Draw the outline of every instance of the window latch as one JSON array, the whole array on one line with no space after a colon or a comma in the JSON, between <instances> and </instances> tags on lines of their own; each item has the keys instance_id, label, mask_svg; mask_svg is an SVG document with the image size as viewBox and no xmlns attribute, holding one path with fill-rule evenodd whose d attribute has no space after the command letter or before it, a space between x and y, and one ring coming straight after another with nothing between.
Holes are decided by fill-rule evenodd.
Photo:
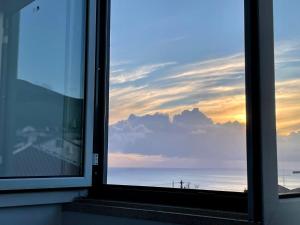
<instances>
[{"instance_id":1,"label":"window latch","mask_svg":"<svg viewBox=\"0 0 300 225\"><path fill-rule=\"evenodd\" d=\"M93 156L93 166L98 166L99 164L99 154L98 153L94 153Z\"/></svg>"}]
</instances>

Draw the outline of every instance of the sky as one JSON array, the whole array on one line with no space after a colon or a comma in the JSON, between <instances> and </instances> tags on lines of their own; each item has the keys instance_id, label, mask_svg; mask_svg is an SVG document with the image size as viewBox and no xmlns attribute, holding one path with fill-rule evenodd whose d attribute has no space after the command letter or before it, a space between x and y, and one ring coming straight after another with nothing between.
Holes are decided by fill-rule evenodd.
<instances>
[{"instance_id":1,"label":"sky","mask_svg":"<svg viewBox=\"0 0 300 225\"><path fill-rule=\"evenodd\" d=\"M245 167L246 148L245 143L245 83L244 60L244 17L242 0L212 0L208 1L190 0L184 5L182 0L112 0L111 37L110 94L110 106L109 165L113 167L175 167L179 165L188 165L192 167ZM298 27L300 2L296 0L274 0L275 28L276 96L278 147L278 156L285 168L297 166L290 161L300 158L297 147L300 137L300 106L299 102L300 92L300 79L299 75L300 63L300 31ZM186 124L179 123L175 118L181 118ZM204 124L198 121L207 121Z\"/></svg>"},{"instance_id":2,"label":"sky","mask_svg":"<svg viewBox=\"0 0 300 225\"><path fill-rule=\"evenodd\" d=\"M181 165L192 167L245 167L246 145L245 125L246 121L245 108L244 35L244 0L188 0L112 0L111 25L111 44L109 130L109 167L177 167ZM69 96L83 98L84 56L84 13L83 0L37 0L20 11L18 78ZM300 129L300 106L299 102L300 92L300 28L298 28L300 2L296 0L274 0L275 28L276 100L279 165L291 168L296 167L296 159L300 159L298 152ZM70 5L72 10L67 10Z\"/></svg>"},{"instance_id":3,"label":"sky","mask_svg":"<svg viewBox=\"0 0 300 225\"><path fill-rule=\"evenodd\" d=\"M111 123L124 119L131 113L144 114L159 112L174 114L202 103L205 104L200 108L214 114L219 120L224 122L232 118L241 119L245 122L243 107L240 103L244 100L244 93L243 22L243 6L242 1L230 0L221 6L218 0L208 1L204 4L195 0L183 5L182 0L168 1L159 1L131 0L127 2L118 0L112 2L111 59L111 84L110 119ZM236 95L237 101L234 107L236 112L234 116L230 115L221 116L220 109L224 113L224 108L220 105L219 109L211 110L210 104L216 104L214 95L226 98L218 103L234 100L224 95L223 91ZM140 97L134 101L127 101L124 97L129 99L135 95Z\"/></svg>"}]
</instances>

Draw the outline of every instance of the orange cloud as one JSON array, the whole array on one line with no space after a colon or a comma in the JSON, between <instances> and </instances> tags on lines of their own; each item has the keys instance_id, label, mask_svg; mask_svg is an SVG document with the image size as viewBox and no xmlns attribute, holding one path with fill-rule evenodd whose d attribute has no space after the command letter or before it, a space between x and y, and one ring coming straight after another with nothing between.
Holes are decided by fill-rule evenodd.
<instances>
[{"instance_id":1,"label":"orange cloud","mask_svg":"<svg viewBox=\"0 0 300 225\"><path fill-rule=\"evenodd\" d=\"M230 121L237 121L244 124L246 123L244 84L243 78L239 77L239 82L235 82L236 76L232 82L222 84L223 81L236 74L243 74L244 66L244 56L240 54L220 58L207 60L187 65L180 65L168 63L167 65L172 67L173 71L179 70L173 74L165 76L158 81L163 83L158 86L148 83L143 86L131 86L112 88L110 92L110 124L126 119L132 113L138 115L154 114L158 112L168 114L171 116L187 109L198 108L211 118L217 123L224 123ZM288 80L278 80L276 83L276 94L277 132L281 135L287 135L292 132L300 130L300 79L292 78ZM292 51L298 51L300 47L283 43L280 48L276 49L276 67L280 68L286 63L299 61L298 57L291 57L287 54ZM286 71L276 70L282 76ZM153 68L164 66L164 64L158 64ZM207 84L216 82L216 85L207 86ZM171 104L176 101L181 104Z\"/></svg>"},{"instance_id":2,"label":"orange cloud","mask_svg":"<svg viewBox=\"0 0 300 225\"><path fill-rule=\"evenodd\" d=\"M280 81L276 82L276 106L277 128L277 132L281 135L287 135L292 132L299 131L300 129L300 79L292 79L285 81Z\"/></svg>"}]
</instances>

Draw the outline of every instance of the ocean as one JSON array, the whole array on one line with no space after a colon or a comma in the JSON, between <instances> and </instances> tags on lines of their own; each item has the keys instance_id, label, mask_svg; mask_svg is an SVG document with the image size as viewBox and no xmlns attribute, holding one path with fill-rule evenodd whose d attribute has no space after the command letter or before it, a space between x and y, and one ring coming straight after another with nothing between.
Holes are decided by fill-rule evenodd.
<instances>
[{"instance_id":1,"label":"ocean","mask_svg":"<svg viewBox=\"0 0 300 225\"><path fill-rule=\"evenodd\" d=\"M213 190L232 191L243 192L247 187L247 177L246 170L220 169L190 169L160 168L108 168L108 184L115 184L124 185L143 186L181 188L181 184L185 188L194 189Z\"/></svg>"},{"instance_id":2,"label":"ocean","mask_svg":"<svg viewBox=\"0 0 300 225\"><path fill-rule=\"evenodd\" d=\"M177 168L179 169L171 168L108 168L108 183L110 184L144 186L178 188L186 188L193 189L212 190L223 191L244 192L247 188L247 175L246 170L242 169L187 169ZM290 189L300 188L300 174L294 174L290 171L282 171L279 173L278 180L279 184Z\"/></svg>"}]
</instances>

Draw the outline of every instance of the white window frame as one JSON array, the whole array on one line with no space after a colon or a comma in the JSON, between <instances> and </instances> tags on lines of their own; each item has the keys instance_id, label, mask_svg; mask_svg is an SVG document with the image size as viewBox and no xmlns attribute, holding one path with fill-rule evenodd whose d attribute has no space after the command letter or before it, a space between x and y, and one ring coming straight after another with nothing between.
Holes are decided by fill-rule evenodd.
<instances>
[{"instance_id":1,"label":"white window frame","mask_svg":"<svg viewBox=\"0 0 300 225\"><path fill-rule=\"evenodd\" d=\"M94 112L94 95L95 71L96 27L96 4L97 0L85 0L88 8L87 23L86 22L87 30L86 40L87 44L85 63L86 62L85 80L86 78L85 115L84 145L83 152L83 175L79 177L67 177L33 178L0 178L0 191L23 190L48 189L51 188L68 188L89 187L92 183L92 167L93 145Z\"/></svg>"},{"instance_id":2,"label":"white window frame","mask_svg":"<svg viewBox=\"0 0 300 225\"><path fill-rule=\"evenodd\" d=\"M258 33L259 65L259 73L260 95L258 100L260 108L260 121L256 121L260 124L261 143L260 141L261 165L261 174L254 174L261 179L261 185L260 190L255 191L261 191L262 195L262 201L254 204L261 204L262 221L264 225L300 225L300 198L296 195L289 198L281 198L278 192L278 167L277 154L276 125L275 88L275 75L274 52L274 35L273 0L255 0L257 3L258 14L257 12L258 25L257 29ZM253 206L253 199L249 199L250 202L249 207ZM254 1L252 0L245 0L248 1Z\"/></svg>"}]
</instances>

